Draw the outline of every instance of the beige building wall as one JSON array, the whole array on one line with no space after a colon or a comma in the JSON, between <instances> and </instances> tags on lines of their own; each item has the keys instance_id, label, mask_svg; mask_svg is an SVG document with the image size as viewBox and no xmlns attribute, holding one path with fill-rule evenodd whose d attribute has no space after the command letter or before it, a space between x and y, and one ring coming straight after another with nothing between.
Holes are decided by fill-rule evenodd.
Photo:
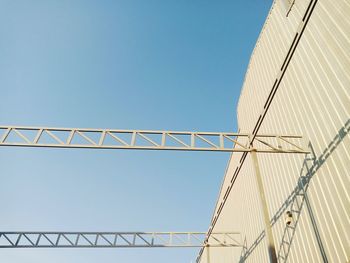
<instances>
[{"instance_id":1,"label":"beige building wall","mask_svg":"<svg viewBox=\"0 0 350 263\"><path fill-rule=\"evenodd\" d=\"M350 0L296 0L289 10L289 0L276 0L272 7L251 58L242 90L237 111L240 132L252 132L264 108L265 103L273 87L279 86L260 128L259 133L288 134L300 134L306 137L305 142L313 153L308 155L286 154L258 154L272 225L272 230L279 262L350 262L350 55ZM233 154L228 165L226 174L213 218L215 224L211 226L213 232L228 231L238 231L242 233L243 248L212 248L204 250L200 262L204 263L239 262L268 262L268 254L261 207L251 158L249 153L230 192L229 189L242 154ZM284 216L288 210L293 212L293 222L290 227L286 226Z\"/></svg>"}]
</instances>

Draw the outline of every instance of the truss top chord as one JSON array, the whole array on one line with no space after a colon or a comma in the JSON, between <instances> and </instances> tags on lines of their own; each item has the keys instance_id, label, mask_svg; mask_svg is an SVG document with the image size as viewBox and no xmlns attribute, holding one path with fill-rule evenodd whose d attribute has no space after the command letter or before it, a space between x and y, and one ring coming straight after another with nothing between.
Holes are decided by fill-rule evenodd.
<instances>
[{"instance_id":1,"label":"truss top chord","mask_svg":"<svg viewBox=\"0 0 350 263\"><path fill-rule=\"evenodd\" d=\"M249 152L253 151L267 153L308 153L309 151L304 147L302 147L302 136L298 135L285 135L267 134L254 136L255 141L253 146L253 138L252 134L225 132L202 132L178 131L127 130L105 129L56 128L42 127L7 126L0 126L0 146L42 147L71 148L114 149L131 149L154 150L206 151L227 152Z\"/></svg>"}]
</instances>

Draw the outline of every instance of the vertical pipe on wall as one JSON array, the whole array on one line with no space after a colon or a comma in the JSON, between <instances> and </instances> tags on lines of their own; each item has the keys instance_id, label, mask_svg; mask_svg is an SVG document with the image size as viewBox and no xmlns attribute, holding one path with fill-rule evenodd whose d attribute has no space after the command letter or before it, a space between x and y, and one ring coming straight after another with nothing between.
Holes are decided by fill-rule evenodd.
<instances>
[{"instance_id":1,"label":"vertical pipe on wall","mask_svg":"<svg viewBox=\"0 0 350 263\"><path fill-rule=\"evenodd\" d=\"M268 212L268 207L264 190L262 181L261 174L258 162L256 151L252 150L251 153L256 179L257 184L260 198L261 205L263 213L264 220L265 226L265 232L268 242L268 248L269 258L271 263L277 263L277 259L274 241Z\"/></svg>"},{"instance_id":2,"label":"vertical pipe on wall","mask_svg":"<svg viewBox=\"0 0 350 263\"><path fill-rule=\"evenodd\" d=\"M207 252L207 263L210 263L210 254L209 245L206 246Z\"/></svg>"}]
</instances>

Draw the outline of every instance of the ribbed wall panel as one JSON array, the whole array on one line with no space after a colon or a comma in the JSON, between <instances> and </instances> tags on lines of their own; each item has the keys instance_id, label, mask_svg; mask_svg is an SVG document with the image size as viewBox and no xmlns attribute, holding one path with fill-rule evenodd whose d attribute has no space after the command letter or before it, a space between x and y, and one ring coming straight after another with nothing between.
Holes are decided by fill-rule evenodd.
<instances>
[{"instance_id":1,"label":"ribbed wall panel","mask_svg":"<svg viewBox=\"0 0 350 263\"><path fill-rule=\"evenodd\" d=\"M350 0L318 0L303 33L274 98L260 128L259 133L301 134L306 138L305 142L313 152L307 156L292 154L260 154L258 157L269 208L269 214L273 225L272 229L277 252L280 262L350 262L350 90ZM296 0L288 18L281 0L274 3L252 55L241 94L237 113L240 132L252 132L286 56L311 0ZM214 216L218 216L214 231L240 231L245 244L243 249L233 248L210 248L210 263L231 262L268 262L266 238L259 239L264 232L264 226L257 187L251 159L248 155L219 216L217 212L239 162L241 154L236 154L230 159ZM287 210L292 211L294 221L291 228L286 226L284 216ZM206 263L208 258L205 250L200 261Z\"/></svg>"},{"instance_id":2,"label":"ribbed wall panel","mask_svg":"<svg viewBox=\"0 0 350 263\"><path fill-rule=\"evenodd\" d=\"M238 120L241 131L252 131L256 122L240 122L241 116L243 114L242 118L247 119L247 118L257 120L265 102L282 64L286 54L288 53L289 46L293 39L296 31L307 7L307 1L296 1L295 5L287 20L286 17L286 12L284 7L280 2L276 2L273 6L271 10L259 39L253 52L252 59L248 68L245 81L245 86L254 86L255 89L243 90L239 102L238 108L242 109L238 113ZM252 111L251 105L255 106ZM254 75L249 73L254 71Z\"/></svg>"}]
</instances>

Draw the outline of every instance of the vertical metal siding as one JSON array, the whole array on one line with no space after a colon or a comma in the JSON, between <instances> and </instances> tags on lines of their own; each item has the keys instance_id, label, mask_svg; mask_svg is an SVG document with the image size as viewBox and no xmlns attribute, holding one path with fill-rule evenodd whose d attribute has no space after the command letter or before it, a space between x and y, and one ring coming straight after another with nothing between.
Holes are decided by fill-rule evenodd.
<instances>
[{"instance_id":1,"label":"vertical metal siding","mask_svg":"<svg viewBox=\"0 0 350 263\"><path fill-rule=\"evenodd\" d=\"M269 212L273 225L273 234L280 262L346 262L350 260L350 28L350 0L318 0L299 43L288 66L282 81L258 133L293 133L305 135L313 153L307 156L295 155L263 154L258 156L269 206ZM273 5L253 53L242 90L237 112L240 132L252 132L300 24L311 0L296 0L288 18L281 0L277 0ZM262 237L264 227L251 160L249 155L245 162L214 228L215 231L241 231L245 246L243 249L232 248L210 249L210 262L268 262L266 240ZM231 158L219 198L218 206L222 200L241 156L237 154ZM292 210L294 220L293 227L286 227L283 214L288 210ZM206 251L202 255L201 262L207 262Z\"/></svg>"}]
</instances>

